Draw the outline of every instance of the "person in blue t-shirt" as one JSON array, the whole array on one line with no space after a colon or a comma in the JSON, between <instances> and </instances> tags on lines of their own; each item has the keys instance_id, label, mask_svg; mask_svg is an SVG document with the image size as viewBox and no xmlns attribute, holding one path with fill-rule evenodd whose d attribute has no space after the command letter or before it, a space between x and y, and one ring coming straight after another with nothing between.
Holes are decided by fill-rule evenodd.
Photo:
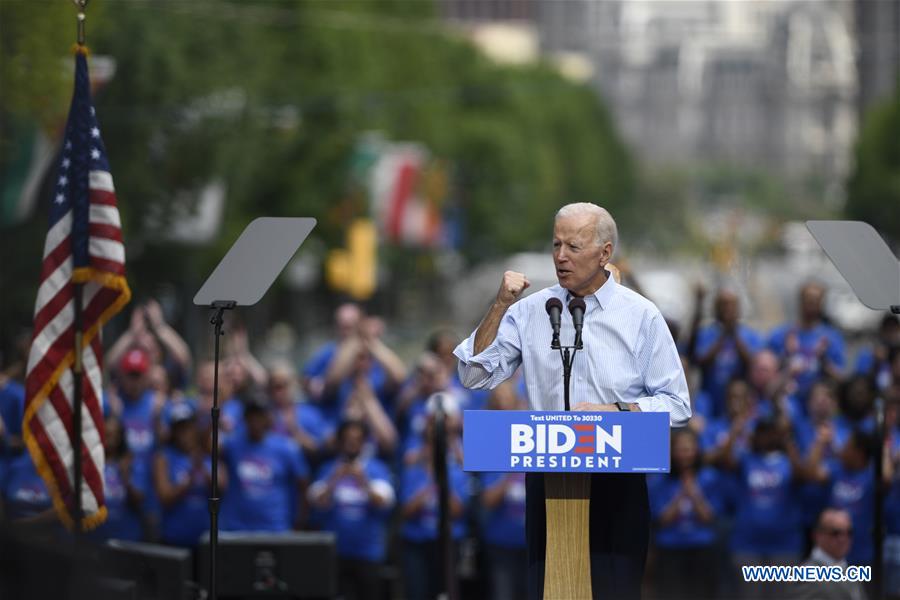
<instances>
[{"instance_id":1,"label":"person in blue t-shirt","mask_svg":"<svg viewBox=\"0 0 900 600\"><path fill-rule=\"evenodd\" d=\"M334 321L335 337L317 349L303 367L301 380L303 391L313 402L321 402L325 387L325 376L338 348L344 341L357 334L363 317L363 311L357 303L347 302L336 307L334 314Z\"/></svg>"},{"instance_id":2,"label":"person in blue t-shirt","mask_svg":"<svg viewBox=\"0 0 900 600\"><path fill-rule=\"evenodd\" d=\"M337 551L339 559L339 582L342 594L349 598L377 600L383 597L378 569L385 559L387 547L387 528L391 508L396 500L389 469L377 459L363 456L362 451L369 435L365 423L360 420L348 420L341 423L337 431L338 454L337 458L323 466L319 479L310 487L308 495L315 519L324 530L334 532L337 537Z\"/></svg>"},{"instance_id":3,"label":"person in blue t-shirt","mask_svg":"<svg viewBox=\"0 0 900 600\"><path fill-rule=\"evenodd\" d=\"M399 425L402 452L406 453L410 448L420 446L427 418L426 404L429 397L438 392L448 392L450 388L450 373L445 364L434 354L430 352L425 352L417 360L414 374L403 388L398 396L394 416Z\"/></svg>"},{"instance_id":4,"label":"person in blue t-shirt","mask_svg":"<svg viewBox=\"0 0 900 600\"><path fill-rule=\"evenodd\" d=\"M710 567L716 563L716 534L715 521L721 508L718 475L713 468L703 467L698 437L690 428L673 430L671 441L672 466L669 475L662 475L650 490L650 501L655 527L655 542L658 549L659 567L659 591L667 598L712 598L716 591L716 569Z\"/></svg>"},{"instance_id":5,"label":"person in blue t-shirt","mask_svg":"<svg viewBox=\"0 0 900 600\"><path fill-rule=\"evenodd\" d=\"M118 384L109 396L109 401L113 414L117 416L122 423L128 448L137 462L149 462L155 443L155 435L162 406L156 393L149 387L148 373L150 366L150 359L146 352L139 348L133 348L124 354L119 365L118 376Z\"/></svg>"},{"instance_id":6,"label":"person in blue t-shirt","mask_svg":"<svg viewBox=\"0 0 900 600\"><path fill-rule=\"evenodd\" d=\"M827 470L838 462L841 450L849 438L851 431L841 426L837 419L837 404L834 384L828 380L821 380L813 384L808 395L806 409L806 417L800 416L794 420L792 424L794 439L800 453L808 461L812 460L821 463ZM810 533L818 516L826 506L830 493L828 481L806 481L800 488L804 528Z\"/></svg>"},{"instance_id":7,"label":"person in blue t-shirt","mask_svg":"<svg viewBox=\"0 0 900 600\"><path fill-rule=\"evenodd\" d=\"M4 467L0 472L0 515L4 524L30 538L39 537L49 541L54 541L63 537L64 531L53 507L50 494L42 478L37 471L29 452L23 448L13 452L5 461Z\"/></svg>"},{"instance_id":8,"label":"person in blue t-shirt","mask_svg":"<svg viewBox=\"0 0 900 600\"><path fill-rule=\"evenodd\" d=\"M900 317L890 313L885 313L879 325L877 337L871 345L861 348L857 355L854 370L854 374L866 376L876 383L879 389L885 389L890 383L891 378L890 371L891 350L895 348L900 349Z\"/></svg>"},{"instance_id":9,"label":"person in blue t-shirt","mask_svg":"<svg viewBox=\"0 0 900 600\"><path fill-rule=\"evenodd\" d=\"M839 381L842 376L842 370L845 366L845 346L842 334L825 320L823 306L826 290L821 284L810 282L802 286L799 292L799 320L795 323L788 323L778 327L771 332L768 342L768 347L783 360L792 374L796 385L795 393L802 398L806 396L810 387L815 380L825 376Z\"/></svg>"},{"instance_id":10,"label":"person in blue t-shirt","mask_svg":"<svg viewBox=\"0 0 900 600\"><path fill-rule=\"evenodd\" d=\"M765 417L773 417L780 420L793 420L804 415L804 412L800 397L793 393L795 384L790 374L780 366L778 358L771 350L764 349L754 354L751 364L748 379L752 399L757 406L758 414Z\"/></svg>"},{"instance_id":11,"label":"person in blue t-shirt","mask_svg":"<svg viewBox=\"0 0 900 600\"><path fill-rule=\"evenodd\" d=\"M24 406L25 390L22 384L0 373L0 456L9 452L14 452L23 447L22 430L22 424L24 413Z\"/></svg>"},{"instance_id":12,"label":"person in blue t-shirt","mask_svg":"<svg viewBox=\"0 0 900 600\"><path fill-rule=\"evenodd\" d=\"M733 379L727 387L725 404L726 416L711 420L698 438L705 463L720 465L723 461L737 460L748 448L755 425L759 417L757 406L753 400L747 382L741 379ZM739 477L734 471L724 470L719 473L720 500L723 512L729 516L733 514L739 488ZM731 457L723 456L729 452Z\"/></svg>"},{"instance_id":13,"label":"person in blue t-shirt","mask_svg":"<svg viewBox=\"0 0 900 600\"><path fill-rule=\"evenodd\" d=\"M153 479L156 492L162 508L161 538L164 543L186 547L194 547L209 525L208 506L211 478L211 463L208 455L204 450L197 424L196 409L190 401L181 401L170 405L167 416L170 428L170 441L155 453L153 468ZM221 469L218 473L220 489L224 489L226 482L225 474Z\"/></svg>"},{"instance_id":14,"label":"person in blue t-shirt","mask_svg":"<svg viewBox=\"0 0 900 600\"><path fill-rule=\"evenodd\" d=\"M374 317L367 317L361 321L357 332L342 341L335 351L325 373L320 403L326 417L336 425L344 416L344 409L353 392L361 386L368 387L377 397L387 415L393 414L395 395L407 377L407 370L405 364L383 341L384 325L381 319Z\"/></svg>"},{"instance_id":15,"label":"person in blue t-shirt","mask_svg":"<svg viewBox=\"0 0 900 600\"><path fill-rule=\"evenodd\" d=\"M244 425L231 435L224 446L223 457L229 475L229 489L223 498L221 521L222 530L287 532L305 522L305 493L310 474L308 465L299 446L288 437L271 431L271 408L265 395L257 394L246 405L244 411Z\"/></svg>"},{"instance_id":16,"label":"person in blue t-shirt","mask_svg":"<svg viewBox=\"0 0 900 600\"><path fill-rule=\"evenodd\" d=\"M860 430L869 433L875 433L875 402L878 394L873 382L868 377L856 375L843 382L840 388L839 404L840 413L837 419L837 427L846 431Z\"/></svg>"},{"instance_id":17,"label":"person in blue t-shirt","mask_svg":"<svg viewBox=\"0 0 900 600\"><path fill-rule=\"evenodd\" d=\"M402 522L400 534L403 541L403 568L406 597L412 600L431 599L437 597L441 571L438 543L439 536L438 491L433 472L434 417L427 421L423 445L416 455L416 461L405 466L402 474L399 499ZM468 493L468 480L459 463L449 452L447 457L447 478L449 490L449 518L451 522L451 535L455 542L465 534L464 512Z\"/></svg>"},{"instance_id":18,"label":"person in blue t-shirt","mask_svg":"<svg viewBox=\"0 0 900 600\"><path fill-rule=\"evenodd\" d=\"M813 461L803 462L785 429L772 419L762 419L756 422L749 450L737 457L731 450L736 436L730 433L723 450L718 456L720 465L737 471L739 487L734 528L731 541L732 559L737 569L739 582L743 580L739 569L746 565L788 565L797 563L803 551L803 535L797 482L811 480L821 480L823 473ZM779 594L780 586L768 586L760 584L758 588L747 584L743 590L746 594Z\"/></svg>"},{"instance_id":19,"label":"person in blue t-shirt","mask_svg":"<svg viewBox=\"0 0 900 600\"><path fill-rule=\"evenodd\" d=\"M132 456L132 476L140 488L147 490L144 499L143 509L145 525L145 537L152 541L156 541L158 534L160 508L151 479L153 453L157 442L156 434L161 428L161 416L166 398L150 387L149 373L151 362L149 354L141 348L135 347L125 352L120 361L116 375L116 385L110 391L107 398L112 415L117 416L122 424L128 449Z\"/></svg>"},{"instance_id":20,"label":"person in blue t-shirt","mask_svg":"<svg viewBox=\"0 0 900 600\"><path fill-rule=\"evenodd\" d=\"M268 367L268 393L273 405L273 431L288 436L299 445L310 464L318 464L326 452L326 447L333 448L334 442L333 438L334 430L326 424L319 406L302 399L295 368L286 361L276 361Z\"/></svg>"},{"instance_id":21,"label":"person in blue t-shirt","mask_svg":"<svg viewBox=\"0 0 900 600\"><path fill-rule=\"evenodd\" d=\"M733 378L746 376L754 353L762 348L762 340L757 332L739 322L740 314L739 298L732 290L722 289L717 295L715 301L715 315L716 321L698 332L696 352L696 363L702 374L702 390L708 393L713 403L713 417L724 413L724 399L726 386Z\"/></svg>"},{"instance_id":22,"label":"person in blue t-shirt","mask_svg":"<svg viewBox=\"0 0 900 600\"><path fill-rule=\"evenodd\" d=\"M527 593L526 578L521 575L527 568L525 525L525 473L491 473L487 472L482 474L481 506L483 511L483 534L490 566L491 598L498 600L512 600L525 597ZM488 400L488 408L494 410L525 410L528 406L517 393L513 381L504 381L492 391Z\"/></svg>"},{"instance_id":23,"label":"person in blue t-shirt","mask_svg":"<svg viewBox=\"0 0 900 600\"><path fill-rule=\"evenodd\" d=\"M840 453L840 461L826 468L830 484L830 492L828 506L845 510L850 514L853 524L853 534L851 547L847 557L850 564L863 565L871 565L873 558L873 515L872 510L875 487L873 460L876 455L876 443L873 435L860 431L855 431ZM890 484L890 473L884 473L888 479L885 483Z\"/></svg>"},{"instance_id":24,"label":"person in blue t-shirt","mask_svg":"<svg viewBox=\"0 0 900 600\"><path fill-rule=\"evenodd\" d=\"M139 349L147 354L150 364L164 366L170 386L176 390L183 390L187 384L192 360L189 347L173 327L166 322L161 305L155 300L151 299L142 305L134 304L132 307L129 327L113 344L106 354L106 363L112 365L117 365L127 352L133 349Z\"/></svg>"},{"instance_id":25,"label":"person in blue t-shirt","mask_svg":"<svg viewBox=\"0 0 900 600\"><path fill-rule=\"evenodd\" d=\"M212 427L211 409L213 405L215 387L215 366L214 361L204 360L197 365L195 375L195 394L194 401L197 412L197 427L208 440ZM226 436L238 426L242 419L243 408L241 399L234 395L234 389L231 379L221 372L218 381L217 399L220 410L220 432Z\"/></svg>"},{"instance_id":26,"label":"person in blue t-shirt","mask_svg":"<svg viewBox=\"0 0 900 600\"><path fill-rule=\"evenodd\" d=\"M143 538L143 504L146 491L144 486L148 478L140 476L135 477L133 470L133 457L128 449L121 423L115 416L111 415L105 419L104 447L105 451L104 484L107 519L90 534L92 538L101 540L116 539L138 541Z\"/></svg>"}]
</instances>

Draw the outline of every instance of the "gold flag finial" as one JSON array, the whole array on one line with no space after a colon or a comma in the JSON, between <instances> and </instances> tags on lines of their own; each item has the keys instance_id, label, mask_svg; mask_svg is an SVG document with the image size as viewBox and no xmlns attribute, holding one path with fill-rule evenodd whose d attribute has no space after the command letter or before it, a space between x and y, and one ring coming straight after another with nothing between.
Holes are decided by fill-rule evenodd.
<instances>
[{"instance_id":1,"label":"gold flag finial","mask_svg":"<svg viewBox=\"0 0 900 600\"><path fill-rule=\"evenodd\" d=\"M86 21L85 9L88 3L88 0L72 0L78 10L77 19L77 42L78 46L85 46L85 19Z\"/></svg>"}]
</instances>

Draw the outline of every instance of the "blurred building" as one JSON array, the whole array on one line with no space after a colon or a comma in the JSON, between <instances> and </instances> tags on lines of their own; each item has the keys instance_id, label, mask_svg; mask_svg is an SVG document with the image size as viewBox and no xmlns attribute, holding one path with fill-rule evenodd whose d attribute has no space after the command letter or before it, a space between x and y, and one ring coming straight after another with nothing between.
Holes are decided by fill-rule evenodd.
<instances>
[{"instance_id":1,"label":"blurred building","mask_svg":"<svg viewBox=\"0 0 900 600\"><path fill-rule=\"evenodd\" d=\"M566 0L477 1L473 0L439 0L441 11L447 18L476 30L475 23L534 30L541 55L557 62L566 73L579 73L591 80L610 105L622 133L642 158L656 164L730 163L792 176L816 175L832 183L841 181L849 168L848 159L855 136L857 87L852 4L850 0L739 2L719 0Z\"/></svg>"},{"instance_id":2,"label":"blurred building","mask_svg":"<svg viewBox=\"0 0 900 600\"><path fill-rule=\"evenodd\" d=\"M858 44L859 98L860 113L864 111L874 103L886 98L895 90L900 79L900 0L881 0L877 1L855 1L855 19Z\"/></svg>"}]
</instances>

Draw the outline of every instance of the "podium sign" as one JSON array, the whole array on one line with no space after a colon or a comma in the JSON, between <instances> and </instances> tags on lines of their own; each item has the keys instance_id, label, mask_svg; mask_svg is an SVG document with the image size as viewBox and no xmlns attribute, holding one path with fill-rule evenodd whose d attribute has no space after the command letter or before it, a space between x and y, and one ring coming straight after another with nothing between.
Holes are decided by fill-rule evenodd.
<instances>
[{"instance_id":1,"label":"podium sign","mask_svg":"<svg viewBox=\"0 0 900 600\"><path fill-rule=\"evenodd\" d=\"M464 414L464 467L465 471L569 473L635 473L668 472L670 467L670 431L669 414L660 412L595 412L467 410Z\"/></svg>"}]
</instances>

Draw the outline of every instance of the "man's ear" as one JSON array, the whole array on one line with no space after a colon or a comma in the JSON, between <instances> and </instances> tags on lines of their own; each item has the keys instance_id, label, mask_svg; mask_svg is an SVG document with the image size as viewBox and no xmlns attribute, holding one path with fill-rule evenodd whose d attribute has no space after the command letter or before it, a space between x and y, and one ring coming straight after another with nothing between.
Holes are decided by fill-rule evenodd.
<instances>
[{"instance_id":1,"label":"man's ear","mask_svg":"<svg viewBox=\"0 0 900 600\"><path fill-rule=\"evenodd\" d=\"M611 259L612 255L612 246L611 242L606 242L602 248L601 259L604 264L608 264Z\"/></svg>"}]
</instances>

